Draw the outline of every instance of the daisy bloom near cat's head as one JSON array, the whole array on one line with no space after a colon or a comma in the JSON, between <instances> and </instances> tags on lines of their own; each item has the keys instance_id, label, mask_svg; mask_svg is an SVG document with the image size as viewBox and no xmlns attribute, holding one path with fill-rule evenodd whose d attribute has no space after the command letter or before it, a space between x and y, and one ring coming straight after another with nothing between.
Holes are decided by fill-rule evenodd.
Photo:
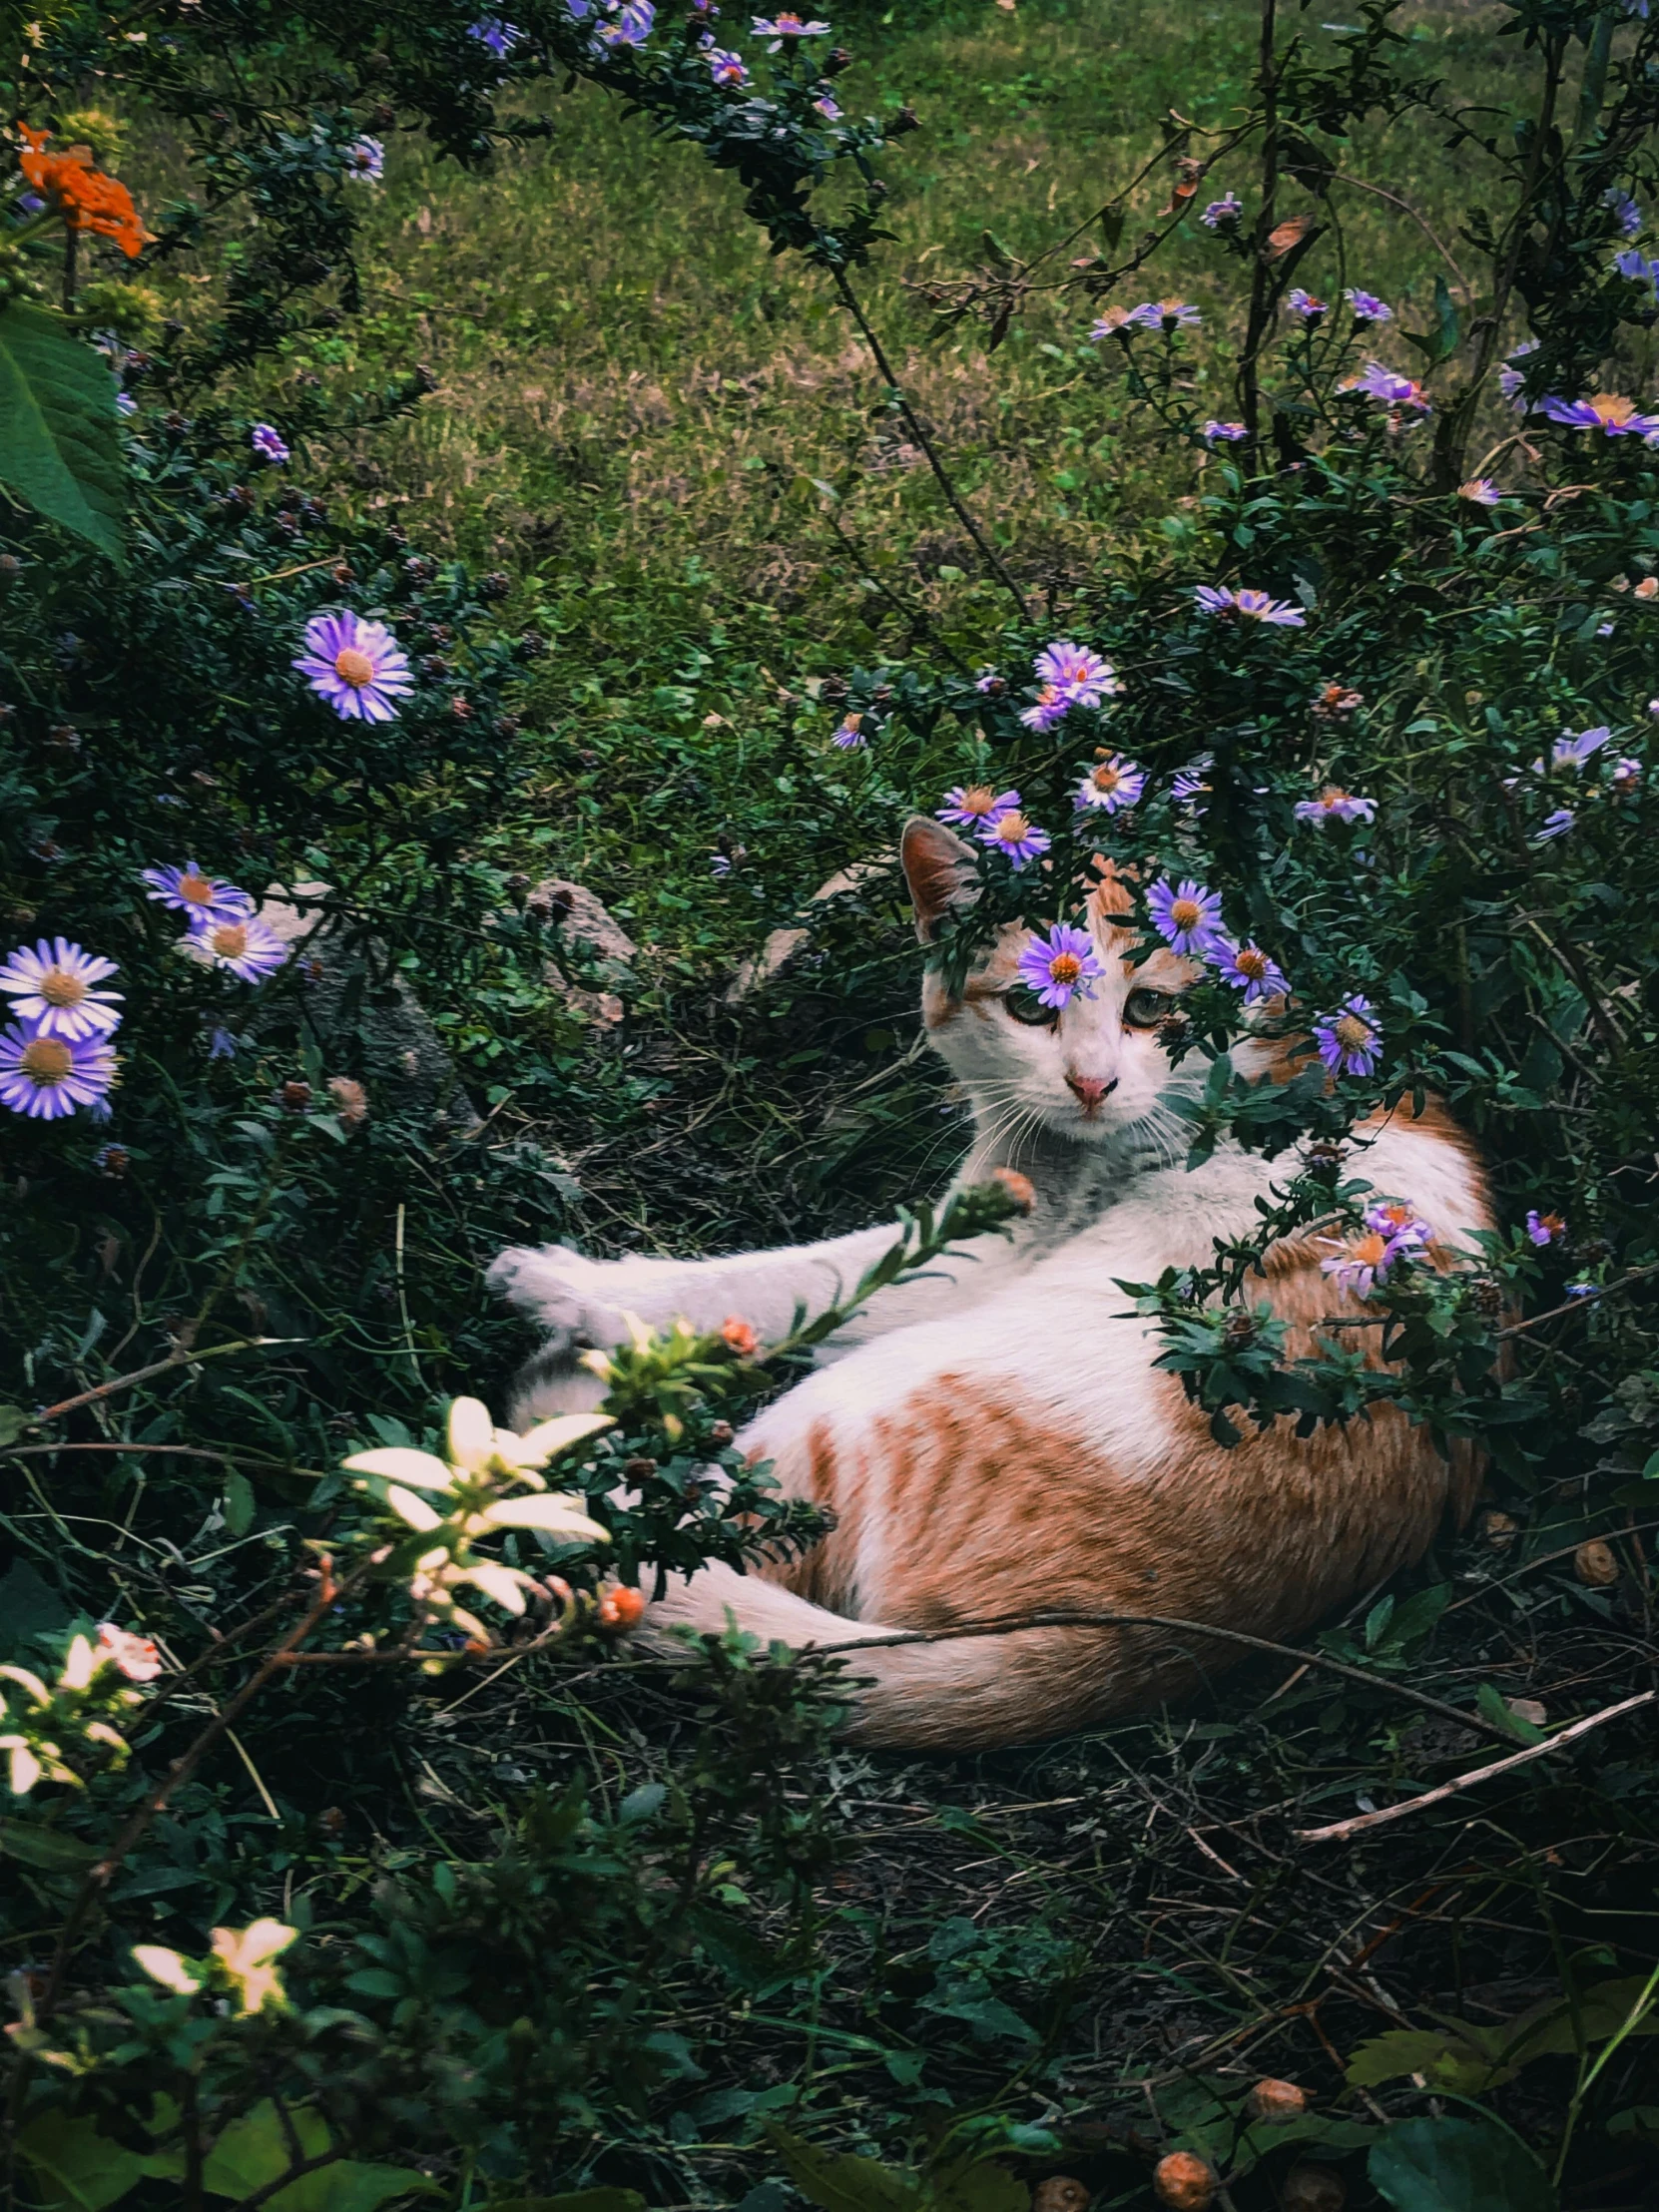
<instances>
[{"instance_id":1,"label":"daisy bloom near cat's head","mask_svg":"<svg viewBox=\"0 0 1659 2212\"><path fill-rule=\"evenodd\" d=\"M1001 814L1017 809L1020 804L1020 792L1011 788L999 793L989 784L954 788L945 794L943 804L936 812L936 819L955 828L976 829Z\"/></svg>"},{"instance_id":2,"label":"daisy bloom near cat's head","mask_svg":"<svg viewBox=\"0 0 1659 2212\"><path fill-rule=\"evenodd\" d=\"M1177 885L1163 877L1148 888L1147 903L1155 928L1176 953L1202 956L1212 951L1222 935L1222 897L1193 878L1184 879Z\"/></svg>"},{"instance_id":3,"label":"daisy bloom near cat's head","mask_svg":"<svg viewBox=\"0 0 1659 2212\"><path fill-rule=\"evenodd\" d=\"M1315 1025L1315 1038L1321 1060L1333 1073L1361 1076L1371 1075L1382 1061L1382 1037L1370 1018L1373 1011L1370 1001L1362 994L1350 994L1336 1014L1327 1016Z\"/></svg>"},{"instance_id":4,"label":"daisy bloom near cat's head","mask_svg":"<svg viewBox=\"0 0 1659 2212\"><path fill-rule=\"evenodd\" d=\"M1052 925L1047 939L1034 941L1021 952L1017 969L1019 979L1049 1008L1063 1009L1075 994L1093 998L1093 981L1105 973L1088 932L1059 921Z\"/></svg>"},{"instance_id":5,"label":"daisy bloom near cat's head","mask_svg":"<svg viewBox=\"0 0 1659 2212\"><path fill-rule=\"evenodd\" d=\"M39 1034L74 1038L109 1034L119 1026L121 994L94 986L118 972L116 963L93 955L60 936L15 949L0 968L0 991L12 998L11 1012Z\"/></svg>"},{"instance_id":6,"label":"daisy bloom near cat's head","mask_svg":"<svg viewBox=\"0 0 1659 2212\"><path fill-rule=\"evenodd\" d=\"M85 1107L97 1118L107 1115L107 1098L116 1078L116 1055L105 1039L96 1033L75 1037L47 1034L32 1026L19 1024L0 1037L0 1104L27 1117L45 1120L62 1119Z\"/></svg>"},{"instance_id":7,"label":"daisy bloom near cat's head","mask_svg":"<svg viewBox=\"0 0 1659 2212\"><path fill-rule=\"evenodd\" d=\"M360 620L350 609L311 617L304 632L305 652L290 664L307 679L310 689L342 718L384 723L397 717L396 701L413 691L408 660L383 624Z\"/></svg>"},{"instance_id":8,"label":"daisy bloom near cat's head","mask_svg":"<svg viewBox=\"0 0 1659 2212\"><path fill-rule=\"evenodd\" d=\"M1249 1006L1290 991L1289 979L1270 955L1254 944L1237 946L1218 938L1211 949L1223 981L1244 993L1243 1004Z\"/></svg>"},{"instance_id":9,"label":"daisy bloom near cat's head","mask_svg":"<svg viewBox=\"0 0 1659 2212\"><path fill-rule=\"evenodd\" d=\"M1355 1240L1341 1243L1327 1239L1318 1240L1328 1248L1328 1256L1321 1261L1321 1270L1342 1288L1361 1298L1369 1297L1374 1289L1385 1279L1396 1254L1388 1239L1379 1230L1368 1229Z\"/></svg>"},{"instance_id":10,"label":"daisy bloom near cat's head","mask_svg":"<svg viewBox=\"0 0 1659 2212\"><path fill-rule=\"evenodd\" d=\"M1419 1217L1409 1205L1396 1201L1383 1201L1368 1208L1363 1216L1366 1230L1379 1233L1386 1238L1393 1257L1418 1253L1433 1241L1434 1232L1428 1222Z\"/></svg>"},{"instance_id":11,"label":"daisy bloom near cat's head","mask_svg":"<svg viewBox=\"0 0 1659 2212\"><path fill-rule=\"evenodd\" d=\"M989 849L1003 854L1017 870L1048 850L1052 841L1050 835L1019 810L1004 811L988 819L979 830L980 841Z\"/></svg>"},{"instance_id":12,"label":"daisy bloom near cat's head","mask_svg":"<svg viewBox=\"0 0 1659 2212\"><path fill-rule=\"evenodd\" d=\"M1545 1248L1562 1240L1567 1233L1567 1223L1563 1216L1554 1211L1542 1212L1531 1208L1525 1218L1525 1233L1534 1247Z\"/></svg>"},{"instance_id":13,"label":"daisy bloom near cat's head","mask_svg":"<svg viewBox=\"0 0 1659 2212\"><path fill-rule=\"evenodd\" d=\"M1074 795L1074 807L1077 812L1102 811L1109 816L1136 805L1142 796L1146 780L1145 773L1136 764L1117 755L1112 755L1084 773Z\"/></svg>"}]
</instances>

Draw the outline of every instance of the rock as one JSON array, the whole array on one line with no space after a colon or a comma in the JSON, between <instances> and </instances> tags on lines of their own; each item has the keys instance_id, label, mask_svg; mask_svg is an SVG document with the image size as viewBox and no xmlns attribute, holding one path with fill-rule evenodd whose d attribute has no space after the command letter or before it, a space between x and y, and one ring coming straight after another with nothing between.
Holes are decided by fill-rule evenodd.
<instances>
[{"instance_id":1,"label":"rock","mask_svg":"<svg viewBox=\"0 0 1659 2212\"><path fill-rule=\"evenodd\" d=\"M300 964L299 1006L302 1022L315 1041L326 1066L359 1066L376 1104L386 1111L431 1117L446 1109L467 1124L479 1119L431 1022L383 941L345 917L324 915L319 908L331 886L317 880L270 886L258 914L293 950L290 958Z\"/></svg>"},{"instance_id":2,"label":"rock","mask_svg":"<svg viewBox=\"0 0 1659 2212\"><path fill-rule=\"evenodd\" d=\"M639 948L595 894L570 879L546 878L536 884L526 896L526 911L551 924L563 948L595 958L614 983L631 983L630 965ZM571 984L553 961L544 970L549 987L572 1009L606 1026L617 1026L625 1016L625 1003L615 990L591 989Z\"/></svg>"},{"instance_id":3,"label":"rock","mask_svg":"<svg viewBox=\"0 0 1659 2212\"><path fill-rule=\"evenodd\" d=\"M742 962L725 994L725 1004L738 1007L782 973L812 940L811 922L778 928L768 935L759 953ZM889 854L850 864L822 883L807 903L808 910L891 871L895 855Z\"/></svg>"}]
</instances>

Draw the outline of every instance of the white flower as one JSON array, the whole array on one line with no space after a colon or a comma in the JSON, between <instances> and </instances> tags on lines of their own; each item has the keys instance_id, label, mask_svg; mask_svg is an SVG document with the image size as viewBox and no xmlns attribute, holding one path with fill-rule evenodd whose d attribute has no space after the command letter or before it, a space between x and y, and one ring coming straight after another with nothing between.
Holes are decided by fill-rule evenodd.
<instances>
[{"instance_id":1,"label":"white flower","mask_svg":"<svg viewBox=\"0 0 1659 2212\"><path fill-rule=\"evenodd\" d=\"M297 1938L298 1929L265 1917L240 1932L220 1927L213 1932L212 1946L226 1976L235 1984L243 2013L257 2012L271 2005L283 2008L287 2001L278 1972L273 1961Z\"/></svg>"},{"instance_id":2,"label":"white flower","mask_svg":"<svg viewBox=\"0 0 1659 2212\"><path fill-rule=\"evenodd\" d=\"M151 1944L133 1945L132 1955L135 1961L148 1976L180 1995L196 1994L202 1986L200 1978L192 1974L180 1953L164 1946Z\"/></svg>"}]
</instances>

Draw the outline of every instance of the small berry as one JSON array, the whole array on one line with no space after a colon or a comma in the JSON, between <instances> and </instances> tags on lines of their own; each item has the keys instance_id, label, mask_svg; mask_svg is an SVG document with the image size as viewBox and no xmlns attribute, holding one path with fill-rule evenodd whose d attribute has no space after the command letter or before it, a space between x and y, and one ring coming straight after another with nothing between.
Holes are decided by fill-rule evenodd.
<instances>
[{"instance_id":1,"label":"small berry","mask_svg":"<svg viewBox=\"0 0 1659 2212\"><path fill-rule=\"evenodd\" d=\"M1153 2185L1160 2202L1175 2212L1207 2212L1215 2198L1216 2178L1213 2170L1205 2160L1191 2152L1173 2152L1161 2159L1154 2170Z\"/></svg>"},{"instance_id":2,"label":"small berry","mask_svg":"<svg viewBox=\"0 0 1659 2212\"><path fill-rule=\"evenodd\" d=\"M1254 2119L1278 2124L1300 2117L1308 2108L1308 2095L1300 2086L1282 2079L1266 2077L1256 2083L1249 2096L1249 2109Z\"/></svg>"},{"instance_id":3,"label":"small berry","mask_svg":"<svg viewBox=\"0 0 1659 2212\"><path fill-rule=\"evenodd\" d=\"M1574 1573L1581 1584L1593 1588L1609 1588L1620 1580L1621 1570L1617 1556L1606 1542L1600 1539L1590 1539L1579 1546L1573 1554Z\"/></svg>"}]
</instances>

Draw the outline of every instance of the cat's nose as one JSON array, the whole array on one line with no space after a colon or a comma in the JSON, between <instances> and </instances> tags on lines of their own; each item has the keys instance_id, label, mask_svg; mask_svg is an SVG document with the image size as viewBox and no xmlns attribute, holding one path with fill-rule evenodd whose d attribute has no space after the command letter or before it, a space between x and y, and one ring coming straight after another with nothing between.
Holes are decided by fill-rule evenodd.
<instances>
[{"instance_id":1,"label":"cat's nose","mask_svg":"<svg viewBox=\"0 0 1659 2212\"><path fill-rule=\"evenodd\" d=\"M1068 1087L1080 1101L1086 1114L1092 1115L1117 1086L1117 1078L1105 1080L1068 1073L1065 1078Z\"/></svg>"}]
</instances>

